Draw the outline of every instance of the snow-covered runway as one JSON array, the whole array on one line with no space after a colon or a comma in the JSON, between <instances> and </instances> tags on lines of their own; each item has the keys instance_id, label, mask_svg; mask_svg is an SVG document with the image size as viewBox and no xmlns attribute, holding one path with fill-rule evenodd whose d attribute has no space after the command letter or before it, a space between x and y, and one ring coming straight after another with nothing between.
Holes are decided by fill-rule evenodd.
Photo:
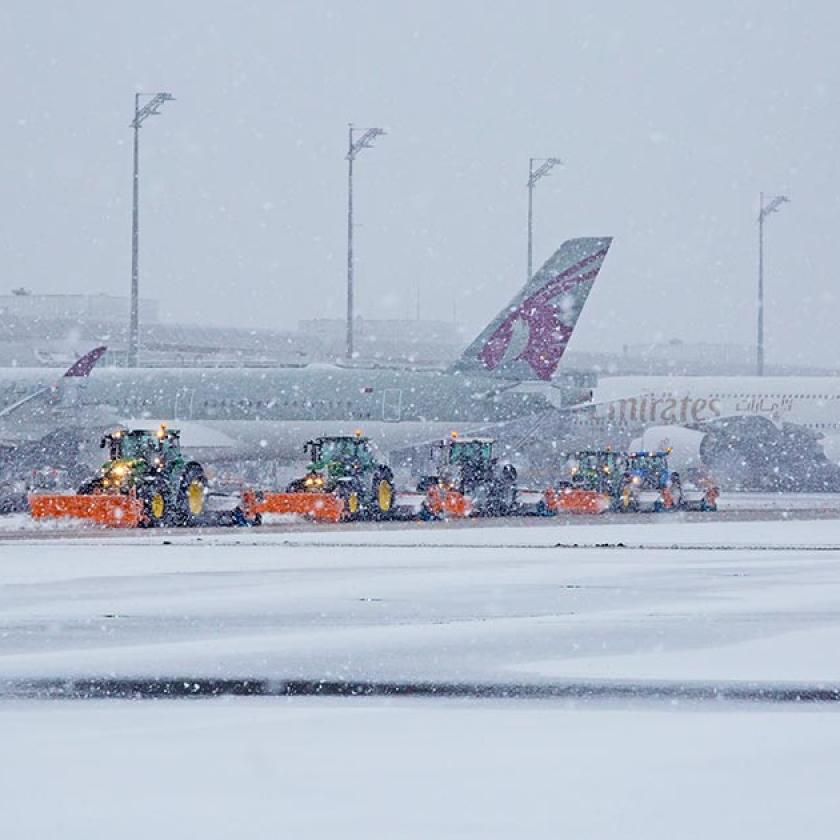
<instances>
[{"instance_id":1,"label":"snow-covered runway","mask_svg":"<svg viewBox=\"0 0 840 840\"><path fill-rule=\"evenodd\" d=\"M110 676L466 681L533 680L562 677L787 681L840 681L840 521L681 523L660 518L641 524L527 528L349 530L275 534L236 531L210 536L139 536L5 543L0 550L0 678Z\"/></svg>"},{"instance_id":2,"label":"snow-covered runway","mask_svg":"<svg viewBox=\"0 0 840 840\"><path fill-rule=\"evenodd\" d=\"M840 812L837 789L840 719L835 713L817 710L594 709L546 703L383 700L233 699L207 701L0 703L4 761L0 763L0 830L8 838L290 837L297 838L614 838L759 838L832 837Z\"/></svg>"},{"instance_id":3,"label":"snow-covered runway","mask_svg":"<svg viewBox=\"0 0 840 840\"><path fill-rule=\"evenodd\" d=\"M691 522L657 516L643 522L527 527L344 529L262 533L255 531L14 540L0 543L0 683L9 688L39 679L243 679L540 686L581 684L840 686L840 520ZM835 780L840 770L840 709L837 704L773 704L657 696L527 700L386 697L304 698L229 697L212 700L19 700L7 695L0 703L0 729L6 759L0 766L0 828L4 837L146 836L162 832L225 838L239 833L403 837L577 836L586 837L788 837L806 830L825 834L840 816Z\"/></svg>"}]
</instances>

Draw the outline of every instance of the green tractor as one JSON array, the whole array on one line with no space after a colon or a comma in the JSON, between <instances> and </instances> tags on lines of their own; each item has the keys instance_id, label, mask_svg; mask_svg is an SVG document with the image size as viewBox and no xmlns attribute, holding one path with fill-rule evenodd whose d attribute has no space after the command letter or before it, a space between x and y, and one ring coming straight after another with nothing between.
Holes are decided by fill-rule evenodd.
<instances>
[{"instance_id":1,"label":"green tractor","mask_svg":"<svg viewBox=\"0 0 840 840\"><path fill-rule=\"evenodd\" d=\"M624 470L624 454L611 450L584 450L575 454L569 476L569 483L573 488L604 493L612 496L616 495Z\"/></svg>"},{"instance_id":2,"label":"green tractor","mask_svg":"<svg viewBox=\"0 0 840 840\"><path fill-rule=\"evenodd\" d=\"M367 518L384 519L392 515L395 498L393 474L388 466L379 462L369 439L358 433L354 435L322 436L307 442L303 447L310 460L306 475L291 482L286 489L291 493L335 493L343 500L346 518L353 519Z\"/></svg>"},{"instance_id":3,"label":"green tractor","mask_svg":"<svg viewBox=\"0 0 840 840\"><path fill-rule=\"evenodd\" d=\"M509 516L517 511L517 470L512 464L500 464L494 450L495 439L479 437L459 437L454 431L450 438L435 443L431 448L430 457L435 474L423 476L417 484L418 493L426 493L436 487L442 490L455 492L468 501L471 516Z\"/></svg>"},{"instance_id":4,"label":"green tractor","mask_svg":"<svg viewBox=\"0 0 840 840\"><path fill-rule=\"evenodd\" d=\"M202 466L196 462L184 460L180 445L180 432L162 426L156 430L118 430L103 437L100 446L107 449L109 458L102 466L98 476L82 485L77 492L81 495L124 495L134 491L143 504L144 524L151 526L198 524L204 514L207 480Z\"/></svg>"}]
</instances>

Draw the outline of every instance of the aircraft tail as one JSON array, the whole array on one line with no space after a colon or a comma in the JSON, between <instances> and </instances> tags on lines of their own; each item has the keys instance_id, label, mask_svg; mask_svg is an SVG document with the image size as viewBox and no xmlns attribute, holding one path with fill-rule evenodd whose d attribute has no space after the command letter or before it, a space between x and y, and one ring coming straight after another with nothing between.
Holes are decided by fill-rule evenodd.
<instances>
[{"instance_id":1,"label":"aircraft tail","mask_svg":"<svg viewBox=\"0 0 840 840\"><path fill-rule=\"evenodd\" d=\"M51 401L60 400L63 393L76 391L79 384L75 380L89 376L90 372L108 348L101 346L90 351L75 361L54 385L42 388L25 396L12 404L0 409L0 419L6 418L16 414L26 406L38 405L39 398L46 398ZM71 381L65 383L65 379ZM72 387L69 382L73 382Z\"/></svg>"},{"instance_id":2,"label":"aircraft tail","mask_svg":"<svg viewBox=\"0 0 840 840\"><path fill-rule=\"evenodd\" d=\"M503 309L466 350L453 369L459 371L480 373L515 380L550 380L565 351L583 307L612 241L610 237L572 239L566 241L530 280L508 306Z\"/></svg>"},{"instance_id":3,"label":"aircraft tail","mask_svg":"<svg viewBox=\"0 0 840 840\"><path fill-rule=\"evenodd\" d=\"M90 351L75 361L63 376L67 378L83 378L88 376L94 367L107 350L106 346L100 346Z\"/></svg>"}]
</instances>

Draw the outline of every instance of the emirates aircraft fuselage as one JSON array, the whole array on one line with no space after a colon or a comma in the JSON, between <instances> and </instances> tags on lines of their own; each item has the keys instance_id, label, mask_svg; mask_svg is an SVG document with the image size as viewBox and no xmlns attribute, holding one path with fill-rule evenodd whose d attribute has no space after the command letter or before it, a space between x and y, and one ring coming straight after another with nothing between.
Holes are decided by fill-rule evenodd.
<instances>
[{"instance_id":1,"label":"emirates aircraft fuselage","mask_svg":"<svg viewBox=\"0 0 840 840\"><path fill-rule=\"evenodd\" d=\"M593 395L594 413L597 417L621 423L645 425L694 424L727 417L760 416L778 424L786 422L823 432L827 435L840 433L840 377L611 377L600 380Z\"/></svg>"}]
</instances>

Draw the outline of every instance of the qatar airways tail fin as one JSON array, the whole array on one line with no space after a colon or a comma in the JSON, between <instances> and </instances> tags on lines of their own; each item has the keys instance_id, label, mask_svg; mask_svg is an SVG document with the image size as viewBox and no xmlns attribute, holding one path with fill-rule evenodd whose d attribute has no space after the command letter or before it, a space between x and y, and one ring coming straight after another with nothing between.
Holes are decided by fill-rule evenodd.
<instances>
[{"instance_id":1,"label":"qatar airways tail fin","mask_svg":"<svg viewBox=\"0 0 840 840\"><path fill-rule=\"evenodd\" d=\"M76 380L88 377L96 364L106 351L106 347L102 346L93 349L75 361L67 370L58 382L51 386L41 388L36 391L25 396L12 404L0 409L0 419L6 418L19 413L25 406L42 408L43 398L48 398L48 401L60 400L62 396L62 391L79 385ZM71 381L74 385L70 385Z\"/></svg>"},{"instance_id":2,"label":"qatar airways tail fin","mask_svg":"<svg viewBox=\"0 0 840 840\"><path fill-rule=\"evenodd\" d=\"M479 373L515 380L550 380L565 351L583 307L612 241L610 237L574 239L566 241L530 280L513 300L473 342L454 366L454 370Z\"/></svg>"},{"instance_id":3,"label":"qatar airways tail fin","mask_svg":"<svg viewBox=\"0 0 840 840\"><path fill-rule=\"evenodd\" d=\"M74 362L63 375L66 378L87 378L97 363L107 350L106 346L100 346L88 352Z\"/></svg>"}]
</instances>

